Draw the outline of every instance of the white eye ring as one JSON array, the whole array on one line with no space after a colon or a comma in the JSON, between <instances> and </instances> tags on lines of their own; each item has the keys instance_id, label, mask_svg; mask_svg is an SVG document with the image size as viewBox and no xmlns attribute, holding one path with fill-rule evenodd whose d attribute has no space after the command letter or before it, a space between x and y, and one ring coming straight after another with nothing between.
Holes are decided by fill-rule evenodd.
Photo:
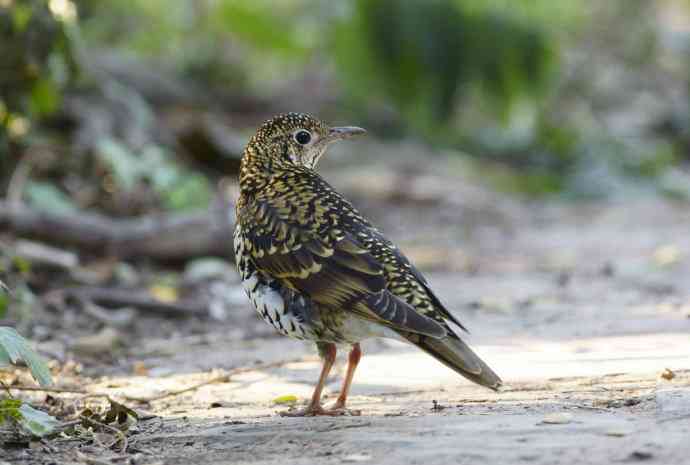
<instances>
[{"instance_id":1,"label":"white eye ring","mask_svg":"<svg viewBox=\"0 0 690 465\"><path fill-rule=\"evenodd\" d=\"M300 129L294 133L293 137L296 142L301 145L307 145L312 140L312 136L310 132L304 129Z\"/></svg>"}]
</instances>

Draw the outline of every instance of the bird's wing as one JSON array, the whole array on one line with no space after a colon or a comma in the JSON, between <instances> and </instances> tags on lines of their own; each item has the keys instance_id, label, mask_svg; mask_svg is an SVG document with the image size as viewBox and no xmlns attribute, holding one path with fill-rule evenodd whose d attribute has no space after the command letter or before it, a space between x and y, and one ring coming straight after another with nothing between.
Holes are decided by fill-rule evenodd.
<instances>
[{"instance_id":1,"label":"bird's wing","mask_svg":"<svg viewBox=\"0 0 690 465\"><path fill-rule=\"evenodd\" d=\"M258 195L238 212L245 245L257 269L290 288L305 293L314 301L328 308L339 308L354 312L359 316L397 329L434 337L442 337L447 334L444 325L418 312L412 305L389 290L384 266L364 245L357 231L370 227L346 201L329 189L327 193L305 190L296 195L293 190L283 195Z\"/></svg>"},{"instance_id":2,"label":"bird's wing","mask_svg":"<svg viewBox=\"0 0 690 465\"><path fill-rule=\"evenodd\" d=\"M389 288L399 297L415 306L417 310L423 314L440 322L451 321L462 329L467 331L460 321L449 312L430 287L425 277L395 245L381 234L378 230L371 228L367 234L371 239L363 239L371 253L383 264Z\"/></svg>"},{"instance_id":3,"label":"bird's wing","mask_svg":"<svg viewBox=\"0 0 690 465\"><path fill-rule=\"evenodd\" d=\"M502 381L481 358L476 355L448 325L447 319L464 329L461 323L449 312L432 291L423 275L416 269L399 249L373 228L366 233L368 238L365 242L368 249L383 266L389 290L399 298L414 306L417 312L443 325L446 331L445 336L440 338L430 338L423 335L407 333L403 331L397 331L403 337L462 375L475 382L493 389L500 387Z\"/></svg>"}]
</instances>

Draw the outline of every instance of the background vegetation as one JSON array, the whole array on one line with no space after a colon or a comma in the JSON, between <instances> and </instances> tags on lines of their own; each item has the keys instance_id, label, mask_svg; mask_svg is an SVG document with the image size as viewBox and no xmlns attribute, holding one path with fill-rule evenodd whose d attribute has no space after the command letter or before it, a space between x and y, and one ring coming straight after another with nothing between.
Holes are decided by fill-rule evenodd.
<instances>
[{"instance_id":1,"label":"background vegetation","mask_svg":"<svg viewBox=\"0 0 690 465\"><path fill-rule=\"evenodd\" d=\"M4 58L0 75L0 186L15 197L44 208L70 210L93 208L117 215L129 215L155 209L193 209L207 206L215 179L222 174L232 176L243 140L256 123L280 110L312 111L326 118L359 122L385 139L413 138L478 162L477 171L500 188L535 194L565 194L571 196L615 196L657 189L678 196L687 196L689 32L678 25L688 14L688 4L676 1L613 0L609 2L436 0L432 1L354 0L348 2L203 0L194 2L136 1L3 0L0 6L0 52Z\"/></svg>"}]
</instances>

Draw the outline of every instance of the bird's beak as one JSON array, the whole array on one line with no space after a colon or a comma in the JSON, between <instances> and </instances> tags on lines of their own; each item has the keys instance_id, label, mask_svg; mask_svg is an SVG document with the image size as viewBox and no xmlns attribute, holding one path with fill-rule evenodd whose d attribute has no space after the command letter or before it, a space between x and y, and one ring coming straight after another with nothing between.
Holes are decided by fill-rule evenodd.
<instances>
[{"instance_id":1,"label":"bird's beak","mask_svg":"<svg viewBox=\"0 0 690 465\"><path fill-rule=\"evenodd\" d=\"M335 127L331 128L327 137L328 142L345 139L365 134L366 130L362 128L353 126L345 126L341 127Z\"/></svg>"}]
</instances>

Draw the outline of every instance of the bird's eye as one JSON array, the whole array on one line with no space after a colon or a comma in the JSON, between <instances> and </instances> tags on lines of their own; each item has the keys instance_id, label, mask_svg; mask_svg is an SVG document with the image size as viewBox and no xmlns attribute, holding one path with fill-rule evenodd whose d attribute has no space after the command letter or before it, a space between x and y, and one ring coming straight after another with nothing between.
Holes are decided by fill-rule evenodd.
<instances>
[{"instance_id":1,"label":"bird's eye","mask_svg":"<svg viewBox=\"0 0 690 465\"><path fill-rule=\"evenodd\" d=\"M309 143L311 139L311 135L308 131L304 130L299 130L299 131L295 133L294 138L296 142L302 145L305 145Z\"/></svg>"}]
</instances>

